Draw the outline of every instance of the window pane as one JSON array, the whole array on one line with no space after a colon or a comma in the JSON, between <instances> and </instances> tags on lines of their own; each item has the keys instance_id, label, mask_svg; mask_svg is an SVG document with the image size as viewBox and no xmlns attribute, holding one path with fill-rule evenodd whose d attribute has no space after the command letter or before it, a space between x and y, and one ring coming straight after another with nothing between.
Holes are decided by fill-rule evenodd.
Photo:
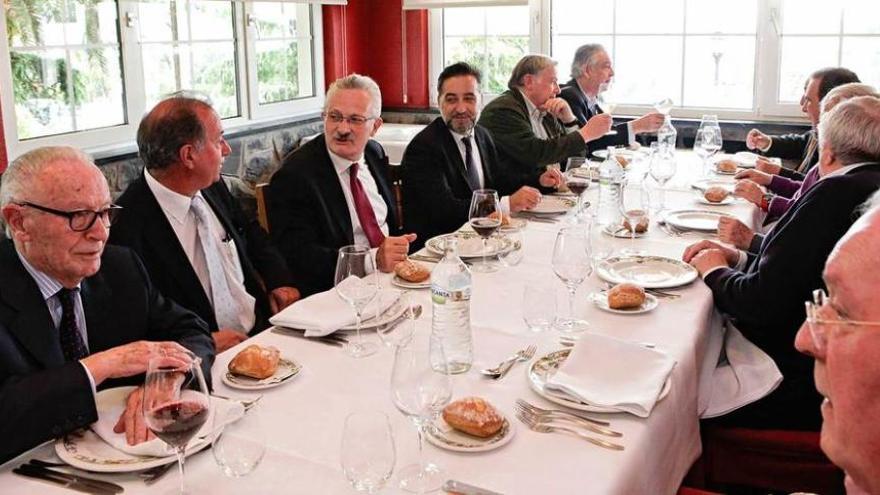
<instances>
[{"instance_id":1,"label":"window pane","mask_svg":"<svg viewBox=\"0 0 880 495\"><path fill-rule=\"evenodd\" d=\"M293 99L299 96L299 90L297 72L297 48L295 42L283 41L262 41L257 43L257 69L259 84L259 100L260 104L276 103Z\"/></svg>"},{"instance_id":2,"label":"window pane","mask_svg":"<svg viewBox=\"0 0 880 495\"><path fill-rule=\"evenodd\" d=\"M687 3L686 29L688 33L727 33L736 34L755 33L757 25L757 0L741 0L734 2L727 0L700 0Z\"/></svg>"},{"instance_id":3,"label":"window pane","mask_svg":"<svg viewBox=\"0 0 880 495\"><path fill-rule=\"evenodd\" d=\"M873 85L875 87L880 87L880 37L844 37L842 49L842 58L841 65L855 71L862 82Z\"/></svg>"},{"instance_id":4,"label":"window pane","mask_svg":"<svg viewBox=\"0 0 880 495\"><path fill-rule=\"evenodd\" d=\"M285 38L295 37L297 33L296 28L297 18L297 14L295 6L281 3L267 3L259 2L254 4L252 14L257 21L257 35L258 39Z\"/></svg>"},{"instance_id":5,"label":"window pane","mask_svg":"<svg viewBox=\"0 0 880 495\"><path fill-rule=\"evenodd\" d=\"M841 13L840 8L836 3L825 0L783 0L782 9L782 28L783 34L830 34L839 33L840 27L839 22Z\"/></svg>"},{"instance_id":6,"label":"window pane","mask_svg":"<svg viewBox=\"0 0 880 495\"><path fill-rule=\"evenodd\" d=\"M486 35L512 35L529 36L529 12L527 7L516 7L497 7L488 12L486 18Z\"/></svg>"},{"instance_id":7,"label":"window pane","mask_svg":"<svg viewBox=\"0 0 880 495\"><path fill-rule=\"evenodd\" d=\"M481 35L485 34L485 8L443 8L443 22L444 36L475 35Z\"/></svg>"},{"instance_id":8,"label":"window pane","mask_svg":"<svg viewBox=\"0 0 880 495\"><path fill-rule=\"evenodd\" d=\"M571 34L610 33L613 28L613 18L614 0L594 0L587 2L583 0L553 0L552 7L552 32L554 36L562 34Z\"/></svg>"},{"instance_id":9,"label":"window pane","mask_svg":"<svg viewBox=\"0 0 880 495\"><path fill-rule=\"evenodd\" d=\"M278 2L254 2L252 14L258 26L255 46L258 102L262 105L283 102L314 95L312 52L313 50L310 5Z\"/></svg>"},{"instance_id":10,"label":"window pane","mask_svg":"<svg viewBox=\"0 0 880 495\"><path fill-rule=\"evenodd\" d=\"M844 32L848 34L880 34L880 4L875 0L846 0L844 3Z\"/></svg>"},{"instance_id":11,"label":"window pane","mask_svg":"<svg viewBox=\"0 0 880 495\"><path fill-rule=\"evenodd\" d=\"M73 96L77 129L91 129L121 124L125 119L121 73L119 48L114 48L70 50L73 84Z\"/></svg>"},{"instance_id":12,"label":"window pane","mask_svg":"<svg viewBox=\"0 0 880 495\"><path fill-rule=\"evenodd\" d=\"M684 8L683 0L616 0L616 32L622 34L681 33L683 29ZM650 44L646 44L643 48L653 46Z\"/></svg>"},{"instance_id":13,"label":"window pane","mask_svg":"<svg viewBox=\"0 0 880 495\"><path fill-rule=\"evenodd\" d=\"M65 50L41 50L24 52L11 51L11 62L16 113L19 139L24 139L75 131L71 109L67 103L69 95L66 74Z\"/></svg>"},{"instance_id":14,"label":"window pane","mask_svg":"<svg viewBox=\"0 0 880 495\"><path fill-rule=\"evenodd\" d=\"M691 107L707 107L749 109L753 108L755 44L755 38L750 36L711 37L705 36L692 36L686 40L685 80L683 105Z\"/></svg>"},{"instance_id":15,"label":"window pane","mask_svg":"<svg viewBox=\"0 0 880 495\"><path fill-rule=\"evenodd\" d=\"M838 65L838 37L783 37L782 45L779 90L778 97L779 101L785 103L797 103L801 98L806 80L811 73L819 68Z\"/></svg>"},{"instance_id":16,"label":"window pane","mask_svg":"<svg viewBox=\"0 0 880 495\"><path fill-rule=\"evenodd\" d=\"M614 95L618 103L627 104L651 104L664 98L671 98L677 105L681 102L682 36L622 36L617 38L614 63L615 72L614 83ZM655 56L645 56L645 47L650 47Z\"/></svg>"},{"instance_id":17,"label":"window pane","mask_svg":"<svg viewBox=\"0 0 880 495\"><path fill-rule=\"evenodd\" d=\"M613 61L612 42L613 38L610 36L582 36L575 35L571 36L555 36L552 40L552 57L559 62L558 68L560 80L567 81L570 75L570 66L577 48L584 44L593 43L598 43L603 45Z\"/></svg>"}]
</instances>

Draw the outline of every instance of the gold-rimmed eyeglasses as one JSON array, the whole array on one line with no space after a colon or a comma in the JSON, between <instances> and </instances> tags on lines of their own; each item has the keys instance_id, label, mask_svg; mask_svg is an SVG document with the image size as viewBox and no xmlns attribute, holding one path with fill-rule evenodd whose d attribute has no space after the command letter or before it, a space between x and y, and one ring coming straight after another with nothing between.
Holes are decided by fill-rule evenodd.
<instances>
[{"instance_id":1,"label":"gold-rimmed eyeglasses","mask_svg":"<svg viewBox=\"0 0 880 495\"><path fill-rule=\"evenodd\" d=\"M97 211L85 209L70 211L59 210L29 202L18 202L18 206L28 207L68 219L70 229L76 232L81 232L89 230L94 224L100 216L102 224L109 229L118 212L123 207L113 204L105 208Z\"/></svg>"},{"instance_id":2,"label":"gold-rimmed eyeglasses","mask_svg":"<svg viewBox=\"0 0 880 495\"><path fill-rule=\"evenodd\" d=\"M368 121L376 119L376 117L367 117L359 115L355 115L345 116L338 112L333 111L322 113L323 118L334 124L340 124L344 121L348 123L351 128L362 128Z\"/></svg>"},{"instance_id":3,"label":"gold-rimmed eyeglasses","mask_svg":"<svg viewBox=\"0 0 880 495\"><path fill-rule=\"evenodd\" d=\"M815 289L813 293L813 301L806 301L805 305L808 325L814 345L818 351L825 352L829 333L835 331L853 331L858 327L880 327L880 321L860 321L847 319L840 316L830 303L830 299L824 289Z\"/></svg>"}]
</instances>

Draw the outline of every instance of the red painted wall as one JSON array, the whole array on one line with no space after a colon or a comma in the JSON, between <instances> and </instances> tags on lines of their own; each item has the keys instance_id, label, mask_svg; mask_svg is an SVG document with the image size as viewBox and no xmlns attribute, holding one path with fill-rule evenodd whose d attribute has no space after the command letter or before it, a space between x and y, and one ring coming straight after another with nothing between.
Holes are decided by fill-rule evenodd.
<instances>
[{"instance_id":1,"label":"red painted wall","mask_svg":"<svg viewBox=\"0 0 880 495\"><path fill-rule=\"evenodd\" d=\"M5 138L4 131L4 127L0 124L0 174L6 169L8 162L8 155L7 157ZM2 122L2 108L0 108L0 122Z\"/></svg>"}]
</instances>

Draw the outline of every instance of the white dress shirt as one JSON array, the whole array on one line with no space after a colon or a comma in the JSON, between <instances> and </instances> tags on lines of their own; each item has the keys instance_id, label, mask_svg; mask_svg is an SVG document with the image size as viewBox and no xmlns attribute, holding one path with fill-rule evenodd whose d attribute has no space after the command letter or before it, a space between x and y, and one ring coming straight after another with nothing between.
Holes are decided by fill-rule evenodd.
<instances>
[{"instance_id":1,"label":"white dress shirt","mask_svg":"<svg viewBox=\"0 0 880 495\"><path fill-rule=\"evenodd\" d=\"M480 187L485 189L485 180L484 171L482 165L482 161L476 141L475 135L472 132L469 137L472 143L472 151L471 156L473 161L473 165L477 168L477 172L479 179ZM449 129L462 157L463 162L466 164L467 160L465 155L466 149L462 139L466 136ZM502 196L499 201L503 214L510 215L509 196Z\"/></svg>"},{"instance_id":2,"label":"white dress shirt","mask_svg":"<svg viewBox=\"0 0 880 495\"><path fill-rule=\"evenodd\" d=\"M526 105L532 129L537 138L544 140L548 140L549 136L543 125L542 119L546 112L537 108L525 94L520 91Z\"/></svg>"},{"instance_id":3,"label":"white dress shirt","mask_svg":"<svg viewBox=\"0 0 880 495\"><path fill-rule=\"evenodd\" d=\"M155 197L172 228L195 272L213 308L212 289L208 267L198 235L196 216L191 210L192 198L178 193L166 187L158 181L147 171L145 177L147 185ZM255 300L245 289L243 272L235 243L211 208L207 208L210 212L211 231L219 235L218 244L226 246L221 255L228 286L234 298L240 301L242 306L251 309L239 316L240 327L230 328L246 334L253 328L255 320ZM201 191L195 194L201 197Z\"/></svg>"},{"instance_id":4,"label":"white dress shirt","mask_svg":"<svg viewBox=\"0 0 880 495\"><path fill-rule=\"evenodd\" d=\"M580 83L576 81L580 90L586 99L588 107L592 114L594 115L598 114L598 95L594 97L589 95L580 85ZM627 144L632 145L635 140L635 134L632 128L631 122L626 122L627 134Z\"/></svg>"},{"instance_id":5,"label":"white dress shirt","mask_svg":"<svg viewBox=\"0 0 880 495\"><path fill-rule=\"evenodd\" d=\"M370 246L369 241L361 225L355 209L350 183L350 170L352 163L356 162L359 164L357 177L360 181L371 205L378 225L384 235L388 237L389 231L387 219L388 208L366 163L363 154L356 160L352 161L335 154L328 147L327 150L336 171L347 205L353 231L353 240L356 245Z\"/></svg>"}]
</instances>

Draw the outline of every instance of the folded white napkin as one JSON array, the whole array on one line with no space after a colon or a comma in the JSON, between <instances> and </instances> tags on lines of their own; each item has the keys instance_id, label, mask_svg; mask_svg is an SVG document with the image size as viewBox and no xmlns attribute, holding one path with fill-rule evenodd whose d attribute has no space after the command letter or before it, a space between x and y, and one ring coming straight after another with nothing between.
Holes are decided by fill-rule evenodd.
<instances>
[{"instance_id":1,"label":"folded white napkin","mask_svg":"<svg viewBox=\"0 0 880 495\"><path fill-rule=\"evenodd\" d=\"M174 449L158 438L135 445L128 444L124 433L115 433L113 429L125 407L125 402L112 405L107 405L100 410L98 421L91 425L91 429L103 440L111 446L118 450L131 455L144 456L164 457L176 454ZM241 402L222 399L211 397L211 415L194 438L211 433L214 437L214 429L219 433L222 426L240 419L244 414L244 409ZM222 424L215 424L214 417L225 418Z\"/></svg>"},{"instance_id":2,"label":"folded white napkin","mask_svg":"<svg viewBox=\"0 0 880 495\"><path fill-rule=\"evenodd\" d=\"M352 306L338 295L336 287L327 291L310 296L289 306L269 319L273 325L305 330L305 336L310 337L326 336L341 328L355 324L356 320L356 314ZM398 299L395 295L399 296L400 292L392 289L380 289L377 294L367 305L362 313L364 320L385 311ZM341 283L349 283L353 277L351 277Z\"/></svg>"},{"instance_id":3,"label":"folded white napkin","mask_svg":"<svg viewBox=\"0 0 880 495\"><path fill-rule=\"evenodd\" d=\"M630 413L640 417L647 417L653 408L666 381L676 362L664 353L641 345L601 335L584 333L557 372L546 384L545 390L554 395L570 398L593 405L611 408Z\"/></svg>"}]
</instances>

